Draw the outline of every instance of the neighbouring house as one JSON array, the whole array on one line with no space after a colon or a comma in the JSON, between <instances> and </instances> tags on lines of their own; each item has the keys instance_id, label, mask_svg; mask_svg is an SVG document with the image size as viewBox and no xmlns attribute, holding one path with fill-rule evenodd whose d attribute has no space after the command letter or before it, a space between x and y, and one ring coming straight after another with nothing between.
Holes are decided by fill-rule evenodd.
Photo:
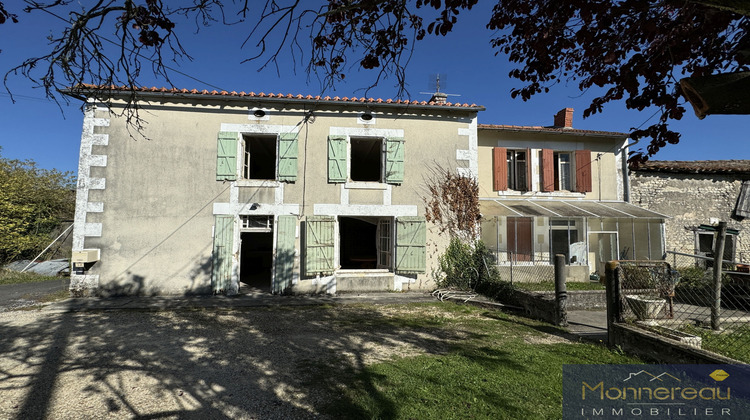
<instances>
[{"instance_id":1,"label":"neighbouring house","mask_svg":"<svg viewBox=\"0 0 750 420\"><path fill-rule=\"evenodd\" d=\"M424 220L424 171L437 163L474 177L477 173L477 113L482 106L449 103L439 96L429 102L168 89L82 86L65 93L87 99L82 132L74 234L72 289L81 294L143 294L236 293L244 286L277 293L425 289L435 287L429 275L436 263L436 253L426 251L427 243L441 249L447 241ZM136 98L145 122L141 139L121 112L131 94Z\"/></svg>"},{"instance_id":2,"label":"neighbouring house","mask_svg":"<svg viewBox=\"0 0 750 420\"><path fill-rule=\"evenodd\" d=\"M514 266L516 270L526 267L530 271L552 264L554 254L565 254L568 267L568 281L587 281L592 273L604 274L604 265L608 260L629 259L662 259L665 251L664 232L665 216L658 211L645 209L631 204L627 168L628 138L624 133L576 129L572 127L573 109L566 108L555 114L553 126L478 125L478 160L481 210L482 214L481 239L495 254L500 268Z\"/></svg>"},{"instance_id":3,"label":"neighbouring house","mask_svg":"<svg viewBox=\"0 0 750 420\"><path fill-rule=\"evenodd\" d=\"M750 196L750 160L718 160L714 161L649 161L631 170L632 197L633 202L645 208L670 216L666 223L666 239L669 251L692 254L712 256L715 238L714 227L719 221L726 221L729 228L725 243L724 259L741 263L750 263Z\"/></svg>"}]
</instances>

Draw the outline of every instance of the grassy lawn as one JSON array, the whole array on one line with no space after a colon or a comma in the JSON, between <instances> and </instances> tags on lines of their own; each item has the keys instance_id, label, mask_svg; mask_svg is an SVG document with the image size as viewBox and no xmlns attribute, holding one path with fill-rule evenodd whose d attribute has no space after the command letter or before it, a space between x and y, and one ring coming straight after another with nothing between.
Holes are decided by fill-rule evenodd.
<instances>
[{"instance_id":1,"label":"grassy lawn","mask_svg":"<svg viewBox=\"0 0 750 420\"><path fill-rule=\"evenodd\" d=\"M525 283L517 282L513 283L514 288L530 291L554 291L555 287L554 282L546 281L545 282L533 283ZM576 290L605 290L605 286L597 282L568 282L566 285L567 290L575 291Z\"/></svg>"},{"instance_id":2,"label":"grassy lawn","mask_svg":"<svg viewBox=\"0 0 750 420\"><path fill-rule=\"evenodd\" d=\"M452 419L481 418L506 419L539 419L562 418L562 364L610 364L643 363L637 359L619 354L599 345L567 341L563 330L543 323L499 312L451 303L408 305L417 309L409 312L401 311L379 320L353 318L349 321L363 329L375 322L394 328L407 328L433 333L437 330L448 337L454 337L443 351L409 357L396 357L387 361L365 366L361 369L335 368L347 364L333 361L306 367L312 372L310 385L334 388L340 383L340 396L327 407L326 413L336 418L393 418L416 419L429 418Z\"/></svg>"},{"instance_id":3,"label":"grassy lawn","mask_svg":"<svg viewBox=\"0 0 750 420\"><path fill-rule=\"evenodd\" d=\"M718 333L713 332L710 328L702 328L692 325L686 325L679 329L680 331L702 338L701 348L750 364L750 327L744 325L737 328L730 329L728 328Z\"/></svg>"},{"instance_id":4,"label":"grassy lawn","mask_svg":"<svg viewBox=\"0 0 750 420\"><path fill-rule=\"evenodd\" d=\"M33 273L26 272L22 273L0 268L0 285L14 284L25 283L38 282L50 280L59 279L58 277L52 276L45 276Z\"/></svg>"}]
</instances>

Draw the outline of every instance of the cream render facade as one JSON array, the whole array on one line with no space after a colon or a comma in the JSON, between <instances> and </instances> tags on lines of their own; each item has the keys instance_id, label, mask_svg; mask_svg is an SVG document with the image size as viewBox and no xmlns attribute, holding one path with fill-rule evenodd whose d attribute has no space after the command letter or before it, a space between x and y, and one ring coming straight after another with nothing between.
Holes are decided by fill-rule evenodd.
<instances>
[{"instance_id":1,"label":"cream render facade","mask_svg":"<svg viewBox=\"0 0 750 420\"><path fill-rule=\"evenodd\" d=\"M515 266L516 270L529 267L552 264L554 254L566 254L569 281L585 281L594 273L603 274L605 261L621 259L662 259L665 249L663 229L665 216L629 204L629 184L627 164L628 137L622 133L573 129L572 124L573 110L567 107L555 115L553 126L478 125L478 165L482 218L481 238L489 248L495 252L497 263L502 267Z\"/></svg>"},{"instance_id":2,"label":"cream render facade","mask_svg":"<svg viewBox=\"0 0 750 420\"><path fill-rule=\"evenodd\" d=\"M446 240L424 220L423 173L435 163L451 166L466 176L477 176L477 113L483 106L427 102L389 101L157 89L137 89L141 117L147 121L141 139L120 115L129 89L100 91L92 87L74 93L88 97L82 134L74 234L72 288L77 294L130 295L209 293L237 293L247 287L276 293L430 289L435 286L429 276L437 257L426 251L428 245L442 247Z\"/></svg>"}]
</instances>

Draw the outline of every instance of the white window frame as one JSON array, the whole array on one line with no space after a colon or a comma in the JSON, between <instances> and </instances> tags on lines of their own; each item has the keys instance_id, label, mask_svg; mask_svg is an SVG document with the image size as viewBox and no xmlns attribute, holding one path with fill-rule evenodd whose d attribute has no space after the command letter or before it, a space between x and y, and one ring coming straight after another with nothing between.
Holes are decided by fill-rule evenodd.
<instances>
[{"instance_id":1,"label":"white window frame","mask_svg":"<svg viewBox=\"0 0 750 420\"><path fill-rule=\"evenodd\" d=\"M366 185L386 185L385 180L385 158L386 139L379 136L346 136L346 174L347 184ZM380 181L354 181L352 178L352 140L376 141L380 141Z\"/></svg>"},{"instance_id":2,"label":"white window frame","mask_svg":"<svg viewBox=\"0 0 750 420\"><path fill-rule=\"evenodd\" d=\"M507 180L508 190L517 191L531 191L531 180L528 179L528 175L530 162L530 157L528 152L527 154L527 149L512 149L508 148L506 151ZM522 172L523 177L525 180L525 189L518 189L518 179L518 165L519 161L517 157L519 152L525 155L523 162L525 162L524 168ZM511 153L513 157L509 157Z\"/></svg>"},{"instance_id":3,"label":"white window frame","mask_svg":"<svg viewBox=\"0 0 750 420\"><path fill-rule=\"evenodd\" d=\"M279 149L279 134L263 134L241 133L241 154L242 158L241 177L242 180L256 183L266 183L271 182L278 183ZM249 163L250 153L247 144L248 140L254 138L261 138L274 139L275 145L274 179L261 179L249 178L250 162Z\"/></svg>"},{"instance_id":4,"label":"white window frame","mask_svg":"<svg viewBox=\"0 0 750 420\"><path fill-rule=\"evenodd\" d=\"M360 188L382 189L386 188L388 184L385 181L386 151L386 145L387 139L380 136L347 136L347 179L346 186ZM363 140L380 141L380 174L379 181L356 181L351 179L351 171L353 162L352 151L352 140Z\"/></svg>"},{"instance_id":5,"label":"white window frame","mask_svg":"<svg viewBox=\"0 0 750 420\"><path fill-rule=\"evenodd\" d=\"M554 168L557 180L555 187L556 191L574 191L575 187L574 183L575 179L574 162L574 153L563 151L553 151ZM563 171L563 163L559 156L564 155L568 156L567 171L569 188L565 188L563 185L563 179L562 175Z\"/></svg>"},{"instance_id":6,"label":"white window frame","mask_svg":"<svg viewBox=\"0 0 750 420\"><path fill-rule=\"evenodd\" d=\"M274 216L270 215L265 215L261 216L255 215L240 215L240 231L245 232L272 232L274 224ZM265 221L265 226L260 226L262 223L256 224L251 223L251 220L256 220L260 222Z\"/></svg>"}]
</instances>

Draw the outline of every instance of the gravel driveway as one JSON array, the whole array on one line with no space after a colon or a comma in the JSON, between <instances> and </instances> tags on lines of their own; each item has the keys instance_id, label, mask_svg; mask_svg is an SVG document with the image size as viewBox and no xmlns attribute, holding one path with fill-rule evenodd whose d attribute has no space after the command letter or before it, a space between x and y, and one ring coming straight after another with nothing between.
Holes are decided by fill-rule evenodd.
<instances>
[{"instance_id":1,"label":"gravel driveway","mask_svg":"<svg viewBox=\"0 0 750 420\"><path fill-rule=\"evenodd\" d=\"M214 310L146 312L122 311L78 313L53 313L45 310L0 312L0 418L20 419L141 418L248 418L326 418L320 413L333 398L343 398L340 389L347 385L320 378L329 368L357 371L369 363L395 356L445 352L448 342L462 338L441 330L425 331L399 327L397 323L379 322L395 312L415 310L407 306L366 306L252 308L228 311Z\"/></svg>"}]
</instances>

